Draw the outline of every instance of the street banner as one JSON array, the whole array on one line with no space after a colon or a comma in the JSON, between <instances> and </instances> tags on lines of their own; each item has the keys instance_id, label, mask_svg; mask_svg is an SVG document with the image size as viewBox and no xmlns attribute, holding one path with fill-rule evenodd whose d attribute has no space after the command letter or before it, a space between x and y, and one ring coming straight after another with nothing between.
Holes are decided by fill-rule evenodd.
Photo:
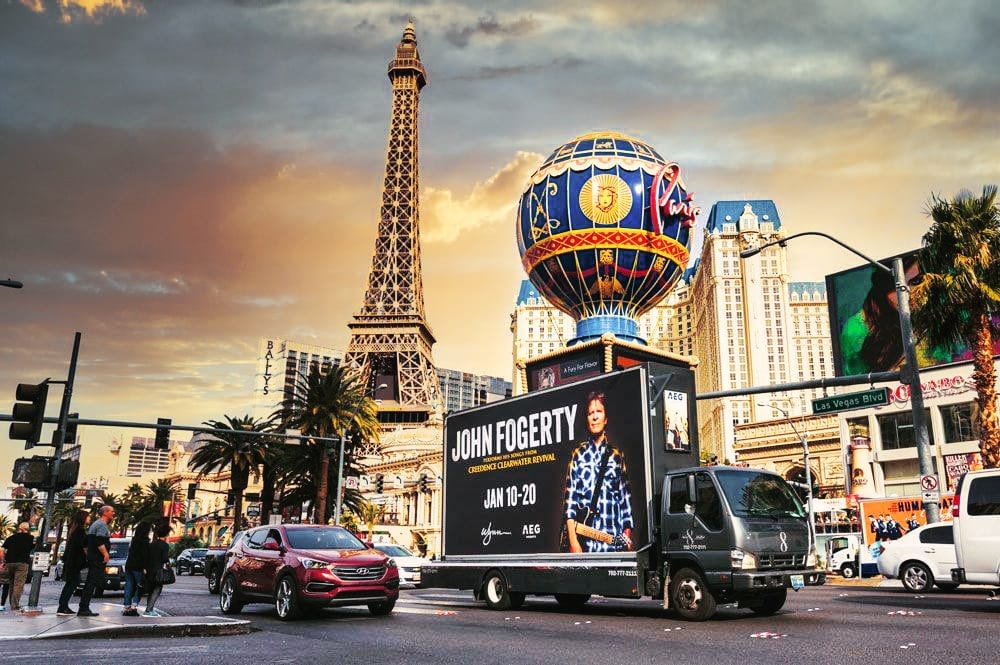
<instances>
[{"instance_id":1,"label":"street banner","mask_svg":"<svg viewBox=\"0 0 1000 665\"><path fill-rule=\"evenodd\" d=\"M947 477L947 489L954 490L958 480L962 475L970 471L982 470L984 468L981 453L977 452L967 453L945 455L944 459Z\"/></svg>"},{"instance_id":2,"label":"street banner","mask_svg":"<svg viewBox=\"0 0 1000 665\"><path fill-rule=\"evenodd\" d=\"M921 496L898 498L876 499L863 499L859 502L861 518L861 528L867 546L874 543L878 534L886 533L891 541L912 530L914 524L921 526L927 523ZM939 504L941 522L951 522L951 508L954 498L954 494L941 494ZM898 528L892 526L893 522Z\"/></svg>"},{"instance_id":3,"label":"street banner","mask_svg":"<svg viewBox=\"0 0 1000 665\"><path fill-rule=\"evenodd\" d=\"M444 536L447 555L544 554L566 552L567 513L590 507L601 458L610 447L603 485L605 489L595 515L587 523L609 540L625 535L631 538L631 545L584 545L584 551L635 551L649 543L647 509L649 493L647 431L649 405L645 402L642 372L630 370L598 377L450 415L445 426L445 505ZM595 447L588 422L588 407L595 411L594 395L602 395L601 415L606 421L606 443Z\"/></svg>"}]
</instances>

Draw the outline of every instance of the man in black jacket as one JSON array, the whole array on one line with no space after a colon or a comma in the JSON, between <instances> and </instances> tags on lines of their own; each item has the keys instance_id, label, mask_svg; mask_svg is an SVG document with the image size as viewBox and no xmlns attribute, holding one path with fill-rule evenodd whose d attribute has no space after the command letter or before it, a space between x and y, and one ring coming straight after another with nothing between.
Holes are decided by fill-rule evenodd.
<instances>
[{"instance_id":1,"label":"man in black jacket","mask_svg":"<svg viewBox=\"0 0 1000 665\"><path fill-rule=\"evenodd\" d=\"M94 617L99 615L91 610L89 604L96 589L104 587L105 579L105 567L110 559L109 551L110 545L110 529L108 525L114 517L115 512L113 506L105 505L98 509L99 519L95 520L90 526L87 533L87 554L88 574L82 593L77 615L81 617Z\"/></svg>"},{"instance_id":2,"label":"man in black jacket","mask_svg":"<svg viewBox=\"0 0 1000 665\"><path fill-rule=\"evenodd\" d=\"M10 594L11 609L15 611L20 610L20 601L25 581L30 565L30 557L34 544L34 540L29 531L30 527L29 522L22 522L18 527L17 532L6 539L3 544L4 555L0 555L0 562L5 562L10 578L11 589Z\"/></svg>"}]
</instances>

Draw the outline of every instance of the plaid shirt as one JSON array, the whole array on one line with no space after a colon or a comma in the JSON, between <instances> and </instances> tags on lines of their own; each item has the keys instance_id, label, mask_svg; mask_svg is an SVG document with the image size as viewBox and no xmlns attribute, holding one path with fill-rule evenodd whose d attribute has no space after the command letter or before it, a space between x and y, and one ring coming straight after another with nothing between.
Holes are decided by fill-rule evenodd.
<instances>
[{"instance_id":1,"label":"plaid shirt","mask_svg":"<svg viewBox=\"0 0 1000 665\"><path fill-rule=\"evenodd\" d=\"M612 447L594 513L587 526L618 536L626 529L634 529L631 502L631 490L624 458L620 451ZM582 516L590 506L606 443L598 446L591 438L577 447L571 457L565 495L565 519L577 519L578 515ZM581 544L585 552L601 552L618 551L612 545L581 537Z\"/></svg>"}]
</instances>

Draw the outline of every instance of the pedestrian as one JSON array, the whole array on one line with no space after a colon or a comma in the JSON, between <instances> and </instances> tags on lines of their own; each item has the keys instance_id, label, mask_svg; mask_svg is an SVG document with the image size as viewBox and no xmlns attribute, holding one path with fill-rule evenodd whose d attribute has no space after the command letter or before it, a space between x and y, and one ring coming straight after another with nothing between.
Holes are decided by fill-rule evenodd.
<instances>
[{"instance_id":1,"label":"pedestrian","mask_svg":"<svg viewBox=\"0 0 1000 665\"><path fill-rule=\"evenodd\" d=\"M91 521L91 514L85 510L81 510L72 517L67 536L66 545L63 555L63 563L62 576L64 580L64 584L60 597L57 615L66 616L76 614L69 606L69 601L79 585L82 569L86 564L86 537L87 529Z\"/></svg>"},{"instance_id":2,"label":"pedestrian","mask_svg":"<svg viewBox=\"0 0 1000 665\"><path fill-rule=\"evenodd\" d=\"M153 540L148 549L145 571L148 593L146 608L143 616L150 617L158 616L155 611L155 605L162 591L166 573L173 572L166 569L169 564L169 547L164 539L170 534L170 526L168 520L163 520L155 526Z\"/></svg>"},{"instance_id":3,"label":"pedestrian","mask_svg":"<svg viewBox=\"0 0 1000 665\"><path fill-rule=\"evenodd\" d=\"M3 544L3 554L0 554L0 562L4 562L9 576L11 609L15 611L20 610L20 601L30 565L30 557L34 544L34 540L30 533L30 523L23 522L18 525L17 532L6 539Z\"/></svg>"},{"instance_id":4,"label":"pedestrian","mask_svg":"<svg viewBox=\"0 0 1000 665\"><path fill-rule=\"evenodd\" d=\"M131 541L124 568L125 574L125 583L123 603L123 616L138 616L137 604L139 603L144 582L144 569L146 565L150 544L149 540L151 528L150 522L141 522L136 528Z\"/></svg>"},{"instance_id":5,"label":"pedestrian","mask_svg":"<svg viewBox=\"0 0 1000 665\"><path fill-rule=\"evenodd\" d=\"M90 601L97 588L103 589L105 582L105 568L110 559L109 551L110 547L110 531L109 524L114 517L115 511L111 505L104 505L97 510L98 518L88 528L86 542L88 574L83 589L77 615L81 617L95 617L100 615L91 610Z\"/></svg>"}]
</instances>

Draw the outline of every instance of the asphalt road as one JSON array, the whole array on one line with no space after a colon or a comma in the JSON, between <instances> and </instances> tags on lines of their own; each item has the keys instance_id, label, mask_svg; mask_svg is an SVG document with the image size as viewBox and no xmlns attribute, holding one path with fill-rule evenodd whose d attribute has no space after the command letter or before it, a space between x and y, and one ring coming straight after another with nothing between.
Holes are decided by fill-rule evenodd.
<instances>
[{"instance_id":1,"label":"asphalt road","mask_svg":"<svg viewBox=\"0 0 1000 665\"><path fill-rule=\"evenodd\" d=\"M365 609L344 608L327 610L317 617L290 623L280 622L270 606L250 605L244 613L260 631L247 636L191 638L80 639L1 643L0 662L22 663L115 662L200 663L424 663L428 665L483 663L691 663L711 665L742 663L879 664L993 663L1000 661L1000 600L989 600L983 588L917 595L893 589L830 585L791 593L783 611L774 617L760 618L745 610L723 607L715 619L704 623L681 622L651 601L624 601L596 598L579 613L564 612L549 598L532 598L518 611L492 612L472 600L471 593L446 590L406 590L391 617L371 617ZM218 614L217 597L208 595L201 577L183 577L165 592L158 607L176 615ZM43 583L43 602L58 591L56 581Z\"/></svg>"}]
</instances>

